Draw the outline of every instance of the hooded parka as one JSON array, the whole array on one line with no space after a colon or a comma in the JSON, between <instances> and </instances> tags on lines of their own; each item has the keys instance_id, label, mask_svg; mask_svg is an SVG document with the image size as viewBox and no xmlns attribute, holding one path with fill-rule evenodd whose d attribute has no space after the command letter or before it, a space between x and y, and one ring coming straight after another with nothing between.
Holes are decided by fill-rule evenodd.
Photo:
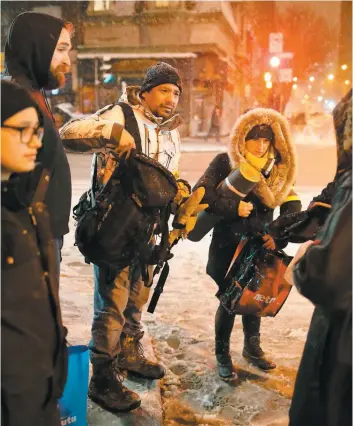
<instances>
[{"instance_id":1,"label":"hooded parka","mask_svg":"<svg viewBox=\"0 0 353 426\"><path fill-rule=\"evenodd\" d=\"M300 211L301 203L294 189L294 185L296 173L296 159L295 150L290 137L288 124L285 118L279 113L271 109L257 108L246 113L239 118L232 131L227 153L217 155L193 189L203 186L206 192L203 202L208 203L210 212L224 217L214 228L207 267L207 273L216 281L220 290L218 295L226 290L225 276L237 246L242 236L246 233L254 233L263 230L264 225L272 222L274 209L280 206L280 214ZM216 190L219 184L234 170L238 169L242 163L246 163L245 152L245 140L247 135L253 127L264 124L270 126L274 135L274 147L276 151L276 162L267 178L261 175L260 180L253 189L242 201L251 202L254 208L249 217L243 218L238 216L239 200L221 194Z\"/></svg>"}]
</instances>

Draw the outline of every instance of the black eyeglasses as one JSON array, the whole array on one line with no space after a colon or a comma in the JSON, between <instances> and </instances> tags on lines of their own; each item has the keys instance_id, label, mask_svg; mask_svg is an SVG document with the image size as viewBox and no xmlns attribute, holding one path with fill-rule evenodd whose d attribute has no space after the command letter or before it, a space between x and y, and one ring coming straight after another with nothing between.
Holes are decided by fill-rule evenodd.
<instances>
[{"instance_id":1,"label":"black eyeglasses","mask_svg":"<svg viewBox=\"0 0 353 426\"><path fill-rule=\"evenodd\" d=\"M34 128L30 127L19 127L2 124L1 128L6 128L14 130L19 131L21 135L20 138L21 143L25 144L29 144L32 139L32 138L35 134L39 140L42 141L44 133L44 129L41 127Z\"/></svg>"}]
</instances>

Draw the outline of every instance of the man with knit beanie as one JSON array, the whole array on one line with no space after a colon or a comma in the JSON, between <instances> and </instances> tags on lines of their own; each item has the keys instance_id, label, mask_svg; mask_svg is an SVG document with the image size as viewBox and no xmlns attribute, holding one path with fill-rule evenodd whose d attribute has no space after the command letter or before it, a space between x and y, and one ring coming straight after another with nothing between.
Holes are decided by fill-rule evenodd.
<instances>
[{"instance_id":1,"label":"man with knit beanie","mask_svg":"<svg viewBox=\"0 0 353 426\"><path fill-rule=\"evenodd\" d=\"M164 367L145 358L141 340L144 334L141 319L143 309L148 300L150 290L144 285L139 266L131 262L130 266L116 273L94 265L95 283L95 303L92 330L92 339L90 345L93 374L90 384L89 395L92 400L109 411L129 411L139 406L141 401L138 395L122 385L122 369L149 379L161 379L165 373ZM138 139L142 152L160 163L178 177L178 170L180 154L180 137L177 128L182 120L175 112L182 90L182 85L178 70L166 63L160 62L148 69L141 86L128 87L118 103L107 106L96 113L94 117L81 119L68 124L61 129L61 136L66 149L75 152L99 152L97 165L98 186L106 182L114 169L114 156L105 149L112 149L111 139L120 131L119 125L131 129L131 120L137 122L134 138ZM187 182L179 180L179 192L177 196L180 201L191 193Z\"/></svg>"}]
</instances>

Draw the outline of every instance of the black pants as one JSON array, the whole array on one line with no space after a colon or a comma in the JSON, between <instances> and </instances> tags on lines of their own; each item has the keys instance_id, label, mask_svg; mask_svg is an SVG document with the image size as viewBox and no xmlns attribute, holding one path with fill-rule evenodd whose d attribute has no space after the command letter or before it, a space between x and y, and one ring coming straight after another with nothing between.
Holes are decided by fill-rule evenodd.
<instances>
[{"instance_id":1,"label":"black pants","mask_svg":"<svg viewBox=\"0 0 353 426\"><path fill-rule=\"evenodd\" d=\"M49 380L39 380L25 391L18 392L14 392L2 387L1 394L1 426L61 426L60 416L56 400L47 402L48 394L50 390Z\"/></svg>"},{"instance_id":2,"label":"black pants","mask_svg":"<svg viewBox=\"0 0 353 426\"><path fill-rule=\"evenodd\" d=\"M229 314L227 310L220 304L216 313L215 322L215 333L216 341L222 341L229 342L229 341L233 328L236 314ZM257 334L260 330L261 318L253 315L242 315L243 328L245 334Z\"/></svg>"}]
</instances>

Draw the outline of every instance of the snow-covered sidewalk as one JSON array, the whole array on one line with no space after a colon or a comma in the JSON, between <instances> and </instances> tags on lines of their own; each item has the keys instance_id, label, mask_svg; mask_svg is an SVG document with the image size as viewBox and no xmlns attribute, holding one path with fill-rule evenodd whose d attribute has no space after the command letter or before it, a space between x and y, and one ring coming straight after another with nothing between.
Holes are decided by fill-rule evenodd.
<instances>
[{"instance_id":1,"label":"snow-covered sidewalk","mask_svg":"<svg viewBox=\"0 0 353 426\"><path fill-rule=\"evenodd\" d=\"M167 376L159 384L146 381L125 383L139 392L143 399L141 408L131 413L117 416L105 412L89 402L89 426L132 425L151 426L162 424L162 408L165 426L190 425L288 425L287 416L297 368L299 363L313 306L293 289L285 305L276 318L264 318L261 331L264 349L278 365L277 369L267 374L249 365L241 356L243 336L240 318L237 318L232 338L231 350L239 372L239 384L234 388L218 379L215 368L214 345L214 315L217 308L216 286L205 272L210 236L198 243L185 241L175 246L175 256L170 262L171 272L154 315L145 313L143 319L147 330L146 345L147 353L153 357L153 351L167 368ZM74 221L70 223L71 232L65 239L61 277L61 287L60 294L65 324L69 329L69 342L73 344L87 344L89 340L93 308L93 278L92 267L84 264L82 256L74 245ZM73 186L74 190L73 206L88 186L89 169L83 174L77 167L74 172ZM319 190L306 191L301 194L304 207ZM152 338L153 348L148 337ZM292 253L295 248L290 247Z\"/></svg>"},{"instance_id":2,"label":"snow-covered sidewalk","mask_svg":"<svg viewBox=\"0 0 353 426\"><path fill-rule=\"evenodd\" d=\"M177 245L174 251L175 256L170 262L171 272L164 291L154 315L145 314L144 319L154 340L154 345L157 356L167 367L169 373L161 382L165 426L188 425L237 425L241 426L254 425L288 425L287 415L294 384L295 377L305 340L313 306L293 289L285 305L276 318L265 318L262 323L261 336L264 349L277 364L277 369L269 373L265 373L247 363L241 356L243 341L241 319L237 317L231 341L231 350L239 375L239 383L234 387L221 381L217 376L214 349L214 317L218 304L214 295L217 289L216 285L205 273L210 236L198 243L185 241ZM301 194L304 206L309 202L313 193ZM290 246L286 251L292 255L296 250L296 246Z\"/></svg>"}]
</instances>

